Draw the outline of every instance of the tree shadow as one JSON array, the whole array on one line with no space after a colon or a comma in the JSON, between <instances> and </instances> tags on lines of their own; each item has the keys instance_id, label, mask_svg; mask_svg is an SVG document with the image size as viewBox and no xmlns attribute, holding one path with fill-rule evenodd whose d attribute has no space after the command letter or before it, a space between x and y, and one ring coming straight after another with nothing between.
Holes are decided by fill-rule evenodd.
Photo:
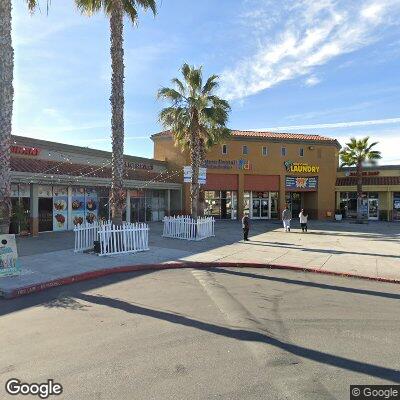
<instances>
[{"instance_id":1,"label":"tree shadow","mask_svg":"<svg viewBox=\"0 0 400 400\"><path fill-rule=\"evenodd\" d=\"M285 342L260 332L242 329L234 329L205 322L168 312L151 309L132 304L128 302L107 297L97 296L89 294L80 294L76 296L84 301L117 309L130 313L149 317L188 327L194 328L221 336L238 340L263 343L276 347L294 355L313 361L334 367L343 369L394 382L400 382L400 371L393 369L362 362L339 356L303 347L298 345Z\"/></svg>"},{"instance_id":2,"label":"tree shadow","mask_svg":"<svg viewBox=\"0 0 400 400\"><path fill-rule=\"evenodd\" d=\"M76 311L78 310L81 311L87 311L86 309L92 307L88 305L85 305L79 302L74 298L68 295L68 294L64 292L59 294L58 298L53 299L48 302L44 304L44 307L52 309L68 309Z\"/></svg>"},{"instance_id":3,"label":"tree shadow","mask_svg":"<svg viewBox=\"0 0 400 400\"><path fill-rule=\"evenodd\" d=\"M249 278L265 280L282 283L316 288L343 292L350 293L380 297L391 299L400 299L400 294L394 293L381 292L364 289L360 289L327 284L313 282L286 278L269 276L246 272L233 270L229 269L209 268L208 270L212 272L232 275Z\"/></svg>"}]
</instances>

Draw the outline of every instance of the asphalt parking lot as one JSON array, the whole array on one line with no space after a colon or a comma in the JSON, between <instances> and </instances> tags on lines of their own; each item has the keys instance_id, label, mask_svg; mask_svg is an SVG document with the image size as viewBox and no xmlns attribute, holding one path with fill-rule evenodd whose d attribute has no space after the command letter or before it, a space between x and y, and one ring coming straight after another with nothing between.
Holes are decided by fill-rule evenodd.
<instances>
[{"instance_id":1,"label":"asphalt parking lot","mask_svg":"<svg viewBox=\"0 0 400 400\"><path fill-rule=\"evenodd\" d=\"M0 354L0 398L19 398L5 394L4 385L9 378L16 377L26 382L43 382L51 378L63 385L63 393L59 399L336 399L349 399L349 384L379 384L400 382L400 362L398 346L400 340L399 285L287 271L276 271L261 269L219 269L208 270L189 269L120 274L55 289L10 301L0 299L0 329L3 345Z\"/></svg>"}]
</instances>

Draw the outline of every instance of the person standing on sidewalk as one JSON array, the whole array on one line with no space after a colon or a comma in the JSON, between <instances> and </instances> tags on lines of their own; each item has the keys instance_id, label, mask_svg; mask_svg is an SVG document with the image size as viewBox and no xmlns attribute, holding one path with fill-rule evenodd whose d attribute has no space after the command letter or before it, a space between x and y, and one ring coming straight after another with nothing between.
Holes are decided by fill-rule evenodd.
<instances>
[{"instance_id":1,"label":"person standing on sidewalk","mask_svg":"<svg viewBox=\"0 0 400 400\"><path fill-rule=\"evenodd\" d=\"M290 222L292 217L291 213L286 204L284 211L283 209L282 216L283 226L285 230L285 232L290 232Z\"/></svg>"},{"instance_id":2,"label":"person standing on sidewalk","mask_svg":"<svg viewBox=\"0 0 400 400\"><path fill-rule=\"evenodd\" d=\"M304 209L301 209L301 211L299 215L300 223L302 231L303 232L307 232L308 214L305 213Z\"/></svg>"},{"instance_id":3,"label":"person standing on sidewalk","mask_svg":"<svg viewBox=\"0 0 400 400\"><path fill-rule=\"evenodd\" d=\"M243 240L245 241L249 241L248 237L250 226L249 218L247 214L245 213L243 213L242 223L243 235Z\"/></svg>"}]
</instances>

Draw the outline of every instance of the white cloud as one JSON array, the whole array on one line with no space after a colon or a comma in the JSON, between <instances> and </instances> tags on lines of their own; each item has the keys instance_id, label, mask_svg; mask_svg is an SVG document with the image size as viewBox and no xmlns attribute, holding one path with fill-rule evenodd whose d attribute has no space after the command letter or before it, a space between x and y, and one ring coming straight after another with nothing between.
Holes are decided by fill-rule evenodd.
<instances>
[{"instance_id":1,"label":"white cloud","mask_svg":"<svg viewBox=\"0 0 400 400\"><path fill-rule=\"evenodd\" d=\"M342 122L330 123L316 124L300 125L282 126L274 127L259 129L254 129L257 131L282 131L314 129L321 129L344 128L363 126L381 125L390 124L400 124L400 118L398 117L396 118L392 118L373 120L354 121Z\"/></svg>"},{"instance_id":2,"label":"white cloud","mask_svg":"<svg viewBox=\"0 0 400 400\"><path fill-rule=\"evenodd\" d=\"M312 76L308 77L305 81L306 86L314 86L321 82L321 80L315 76Z\"/></svg>"},{"instance_id":3,"label":"white cloud","mask_svg":"<svg viewBox=\"0 0 400 400\"><path fill-rule=\"evenodd\" d=\"M326 63L335 57L357 50L372 43L380 38L381 29L391 23L396 23L396 18L400 13L400 2L396 0L375 0L371 1L329 0L318 1L310 0L302 0L289 7L286 2L278 2L287 11L286 15L280 15L280 20L275 23L276 32L269 30L262 33L263 37L254 43L262 43L254 53L242 59L234 66L223 71L221 92L227 99L236 99L251 95L271 87L283 81L311 73L319 66ZM258 17L265 18L265 13L254 11L249 16L249 21L257 27L256 32L260 32L256 22ZM269 3L267 2L260 5L265 9ZM276 12L273 17L275 22Z\"/></svg>"}]
</instances>

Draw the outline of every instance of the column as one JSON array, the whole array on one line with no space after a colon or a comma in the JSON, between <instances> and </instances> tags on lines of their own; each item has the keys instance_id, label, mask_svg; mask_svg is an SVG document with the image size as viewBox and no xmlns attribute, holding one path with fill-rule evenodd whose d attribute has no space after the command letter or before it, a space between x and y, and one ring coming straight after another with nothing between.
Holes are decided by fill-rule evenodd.
<instances>
[{"instance_id":1,"label":"column","mask_svg":"<svg viewBox=\"0 0 400 400\"><path fill-rule=\"evenodd\" d=\"M170 216L171 212L171 206L170 208L171 202L171 196L170 189L167 189L167 216Z\"/></svg>"},{"instance_id":2,"label":"column","mask_svg":"<svg viewBox=\"0 0 400 400\"><path fill-rule=\"evenodd\" d=\"M130 195L130 191L128 188L127 192L126 201L126 222L130 223L131 221L131 208Z\"/></svg>"},{"instance_id":3,"label":"column","mask_svg":"<svg viewBox=\"0 0 400 400\"><path fill-rule=\"evenodd\" d=\"M38 188L38 184L35 183L30 185L30 220L31 232L32 236L37 236L39 232L39 207Z\"/></svg>"},{"instance_id":4,"label":"column","mask_svg":"<svg viewBox=\"0 0 400 400\"><path fill-rule=\"evenodd\" d=\"M244 210L244 174L240 172L237 176L238 176L238 197L237 202L238 200L238 219L241 220Z\"/></svg>"}]
</instances>

